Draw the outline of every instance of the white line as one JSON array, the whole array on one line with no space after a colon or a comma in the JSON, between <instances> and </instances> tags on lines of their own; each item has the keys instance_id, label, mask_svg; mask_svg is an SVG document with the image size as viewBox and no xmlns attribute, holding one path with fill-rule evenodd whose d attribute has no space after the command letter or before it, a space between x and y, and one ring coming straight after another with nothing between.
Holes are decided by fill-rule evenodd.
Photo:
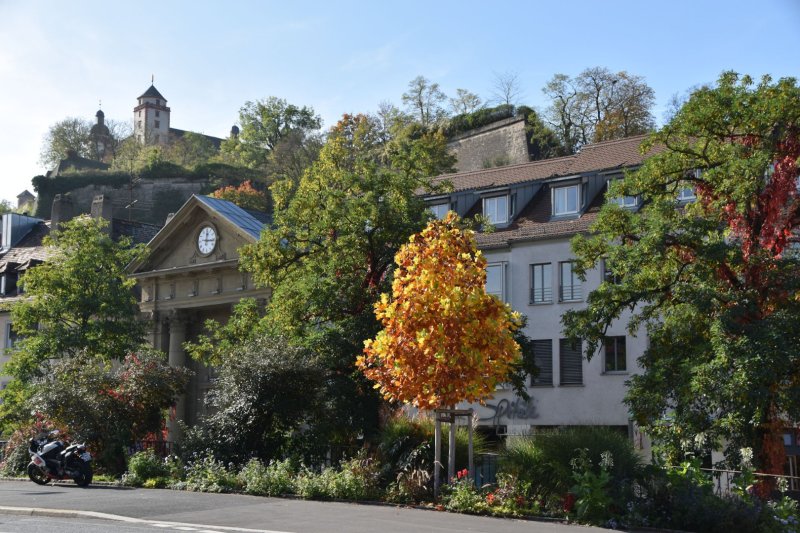
<instances>
[{"instance_id":1,"label":"white line","mask_svg":"<svg viewBox=\"0 0 800 533\"><path fill-rule=\"evenodd\" d=\"M0 506L0 513L31 516L45 516L65 518L71 518L86 517L106 520L153 525L157 527L185 527L206 529L216 531L229 531L247 533L290 533L292 532L269 530L242 528L242 527L174 522L141 519L99 512L62 509L32 508Z\"/></svg>"}]
</instances>

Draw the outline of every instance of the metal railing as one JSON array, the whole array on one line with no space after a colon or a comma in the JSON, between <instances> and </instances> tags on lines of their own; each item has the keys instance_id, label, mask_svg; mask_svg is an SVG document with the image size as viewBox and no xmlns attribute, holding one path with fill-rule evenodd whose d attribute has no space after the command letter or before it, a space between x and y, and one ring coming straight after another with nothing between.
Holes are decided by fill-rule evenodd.
<instances>
[{"instance_id":1,"label":"metal railing","mask_svg":"<svg viewBox=\"0 0 800 533\"><path fill-rule=\"evenodd\" d=\"M718 495L725 495L730 493L733 486L736 482L737 476L741 475L742 471L711 468L701 468L700 470L710 475L714 486L714 492ZM793 475L780 475L755 472L754 475L757 478L765 478L786 479L789 491L800 495L800 477Z\"/></svg>"},{"instance_id":2,"label":"metal railing","mask_svg":"<svg viewBox=\"0 0 800 533\"><path fill-rule=\"evenodd\" d=\"M127 448L128 455L132 455L135 453L147 450L153 450L155 454L160 457L166 457L172 454L174 447L174 443L170 441L149 440L135 441L135 443Z\"/></svg>"}]
</instances>

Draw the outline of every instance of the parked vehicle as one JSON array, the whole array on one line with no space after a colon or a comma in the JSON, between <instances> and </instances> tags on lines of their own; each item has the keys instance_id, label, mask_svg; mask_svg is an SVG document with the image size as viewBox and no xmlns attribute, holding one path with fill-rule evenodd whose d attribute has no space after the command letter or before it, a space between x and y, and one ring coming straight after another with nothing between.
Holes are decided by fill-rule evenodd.
<instances>
[{"instance_id":1,"label":"parked vehicle","mask_svg":"<svg viewBox=\"0 0 800 533\"><path fill-rule=\"evenodd\" d=\"M62 441L58 439L58 430L31 440L29 450L32 459L27 468L28 477L36 484L44 485L53 480L73 479L78 486L86 487L90 484L93 476L91 464L92 458L84 444L72 444L68 446Z\"/></svg>"}]
</instances>

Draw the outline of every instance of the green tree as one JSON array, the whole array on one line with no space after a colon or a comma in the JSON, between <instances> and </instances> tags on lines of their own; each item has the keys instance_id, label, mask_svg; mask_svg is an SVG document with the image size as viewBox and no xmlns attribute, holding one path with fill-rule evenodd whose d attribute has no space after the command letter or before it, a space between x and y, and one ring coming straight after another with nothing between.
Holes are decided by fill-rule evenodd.
<instances>
[{"instance_id":1,"label":"green tree","mask_svg":"<svg viewBox=\"0 0 800 533\"><path fill-rule=\"evenodd\" d=\"M418 76L409 82L407 92L402 95L402 101L410 115L415 117L423 127L432 127L446 117L446 112L442 105L448 98L441 90L438 83L434 83L422 76Z\"/></svg>"},{"instance_id":2,"label":"green tree","mask_svg":"<svg viewBox=\"0 0 800 533\"><path fill-rule=\"evenodd\" d=\"M365 424L374 427L377 420L378 398L354 366L365 340L377 332L377 323L371 311L373 303L389 288L394 254L410 235L423 228L430 214L417 192L427 187L429 177L449 170L454 159L446 151L446 140L440 132L429 132L414 126L394 132L392 140L383 142L379 122L364 115L346 116L330 131L319 158L303 175L299 183L288 180L277 182L271 189L275 210L273 225L264 230L258 243L241 249L243 267L252 272L256 284L272 288L272 297L266 309L265 329L313 349L328 372L326 387L330 407L329 430L343 435L364 430Z\"/></svg>"},{"instance_id":3,"label":"green tree","mask_svg":"<svg viewBox=\"0 0 800 533\"><path fill-rule=\"evenodd\" d=\"M193 169L210 161L218 151L206 136L196 133L187 131L181 136L175 139L171 140L166 150L165 158L166 160L188 169Z\"/></svg>"},{"instance_id":4,"label":"green tree","mask_svg":"<svg viewBox=\"0 0 800 533\"><path fill-rule=\"evenodd\" d=\"M25 295L10 306L15 331L21 337L3 371L14 379L3 392L2 413L7 416L21 414L13 411L28 394L27 388L33 379L47 375L53 361L73 357L80 353L106 360L121 360L143 342L145 323L138 319L138 310L132 289L136 281L127 277L123 267L143 252L144 246L131 247L129 240L114 241L106 231L107 221L80 216L68 222L45 239L44 244L48 253L47 261L27 271L19 281Z\"/></svg>"},{"instance_id":5,"label":"green tree","mask_svg":"<svg viewBox=\"0 0 800 533\"><path fill-rule=\"evenodd\" d=\"M551 101L546 113L546 119L558 134L568 153L575 153L583 144L625 137L649 132L653 129L655 122L651 112L655 99L654 91L646 83L642 77L631 75L624 71L615 73L603 67L594 67L586 69L574 78L558 73L543 87L543 92Z\"/></svg>"},{"instance_id":6,"label":"green tree","mask_svg":"<svg viewBox=\"0 0 800 533\"><path fill-rule=\"evenodd\" d=\"M291 105L285 100L272 96L265 99L246 102L239 112L240 134L227 140L222 144L223 158L227 157L252 168L266 168L272 154L282 142L295 143L303 141L307 137L313 137L313 133L321 127L322 121L311 107Z\"/></svg>"},{"instance_id":7,"label":"green tree","mask_svg":"<svg viewBox=\"0 0 800 533\"><path fill-rule=\"evenodd\" d=\"M724 72L716 86L697 89L663 129L652 135L642 148L657 152L637 171L611 186L611 196L640 195L643 207L635 213L610 202L603 207L593 228L596 234L573 239L579 272L584 273L604 259L620 283L604 283L589 295L587 309L566 313L563 323L572 334L586 340L586 356L596 353L609 324L630 314L630 331L645 325L651 342L640 362L644 374L633 376L626 400L637 422L660 442L676 450L704 440L706 449L727 445L728 457L734 460L742 446L755 450L758 468L770 473L783 473L784 451L781 435L784 427L795 422L800 404L800 257L789 241L800 229L800 201L797 188L797 160L800 155L800 88L792 77L774 82L766 76L757 84L750 77ZM678 202L694 193L696 202Z\"/></svg>"},{"instance_id":8,"label":"green tree","mask_svg":"<svg viewBox=\"0 0 800 533\"><path fill-rule=\"evenodd\" d=\"M451 110L454 115L461 114L472 113L483 106L483 102L479 96L465 89L458 88L456 91L456 97L449 99Z\"/></svg>"},{"instance_id":9,"label":"green tree","mask_svg":"<svg viewBox=\"0 0 800 533\"><path fill-rule=\"evenodd\" d=\"M120 365L111 366L105 358L89 356L86 352L54 362L49 373L36 382L34 395L27 404L31 410L42 415L59 427L66 427L73 438L87 442L92 450L99 454L106 467L121 473L125 466L125 447L145 438L159 438L164 430L165 410L174 404L178 396L183 393L189 377L188 369L169 367L163 353L150 350L143 350L126 356Z\"/></svg>"},{"instance_id":10,"label":"green tree","mask_svg":"<svg viewBox=\"0 0 800 533\"><path fill-rule=\"evenodd\" d=\"M69 117L52 125L44 138L40 154L40 163L47 167L52 167L65 157L70 150L82 157L91 158L95 155L92 147L90 131L92 125L90 121L74 117Z\"/></svg>"},{"instance_id":11,"label":"green tree","mask_svg":"<svg viewBox=\"0 0 800 533\"><path fill-rule=\"evenodd\" d=\"M526 129L531 157L534 161L567 155L567 150L559 137L554 130L549 127L541 118L537 112L531 109L526 118Z\"/></svg>"},{"instance_id":12,"label":"green tree","mask_svg":"<svg viewBox=\"0 0 800 533\"><path fill-rule=\"evenodd\" d=\"M187 431L184 446L187 452L204 452L210 448L217 460L232 461L242 464L254 456L266 461L282 457L286 452L299 453L298 448L287 449L289 442L297 443L301 440L292 434L302 428L315 430L322 404L325 371L308 349L290 345L286 339L262 334L256 334L234 346L219 360L217 385L210 395L209 404L212 413L195 426Z\"/></svg>"}]
</instances>

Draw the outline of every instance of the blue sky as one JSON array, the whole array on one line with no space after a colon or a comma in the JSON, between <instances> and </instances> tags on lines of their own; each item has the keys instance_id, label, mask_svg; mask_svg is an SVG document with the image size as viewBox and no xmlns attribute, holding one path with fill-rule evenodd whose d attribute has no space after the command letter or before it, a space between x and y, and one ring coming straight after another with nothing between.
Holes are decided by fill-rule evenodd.
<instances>
[{"instance_id":1,"label":"blue sky","mask_svg":"<svg viewBox=\"0 0 800 533\"><path fill-rule=\"evenodd\" d=\"M568 2L439 1L369 2L168 1L162 2L0 0L0 198L12 200L44 169L38 162L42 140L50 124L69 116L93 119L100 99L107 118L130 121L136 97L148 88L151 74L172 110L171 126L226 137L245 101L276 95L298 105L311 105L330 127L344 112L373 112L383 99L398 103L409 81L419 74L428 77L449 94L462 87L487 98L491 95L493 72L516 71L524 91L523 102L541 109L547 104L540 88L556 73L576 75L585 68L598 65L643 76L657 95L656 118L660 121L670 97L698 84L713 82L723 70L777 77L800 75L800 0L734 0L606 1L575 0Z\"/></svg>"}]
</instances>

